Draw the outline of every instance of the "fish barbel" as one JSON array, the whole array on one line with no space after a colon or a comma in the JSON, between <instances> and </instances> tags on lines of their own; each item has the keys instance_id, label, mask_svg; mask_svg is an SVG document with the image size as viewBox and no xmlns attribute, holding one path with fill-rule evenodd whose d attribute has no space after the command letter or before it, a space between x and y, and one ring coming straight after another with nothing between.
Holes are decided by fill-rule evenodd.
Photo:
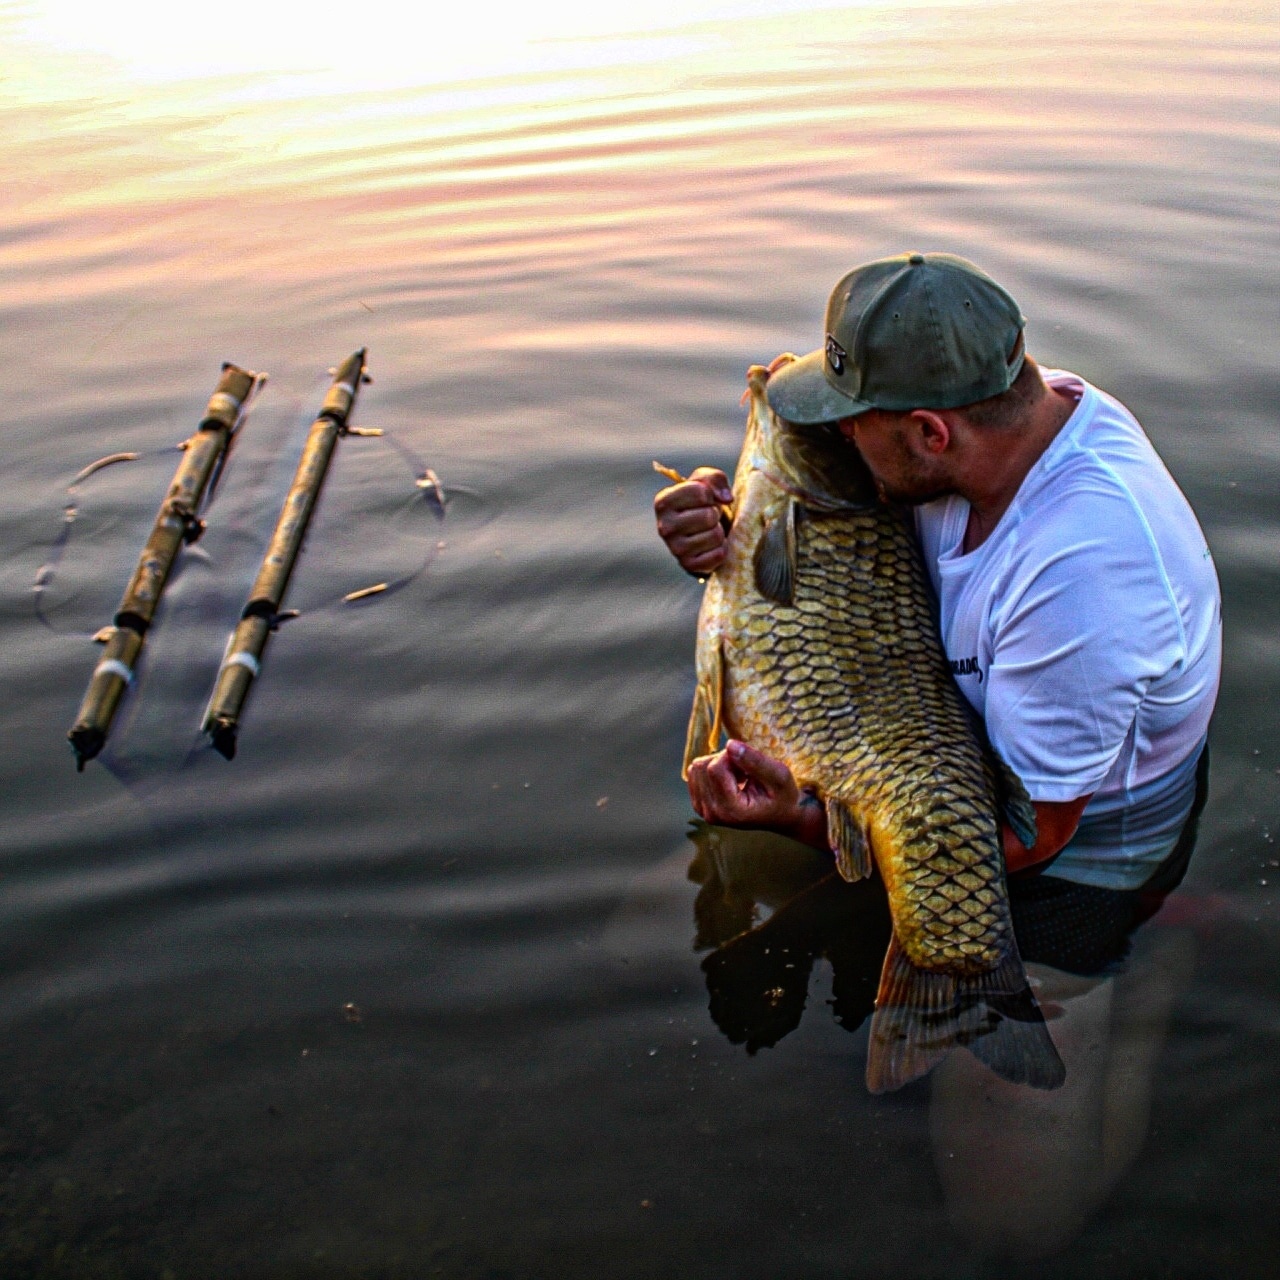
<instances>
[{"instance_id":1,"label":"fish barbel","mask_svg":"<svg viewBox=\"0 0 1280 1280\"><path fill-rule=\"evenodd\" d=\"M814 790L826 805L829 841L842 876L853 881L878 870L886 888L893 924L871 1028L866 1081L874 1093L894 1089L926 1072L955 1045L963 1044L1007 1081L1056 1088L1066 1075L1033 995L1014 938L1004 872L1001 816L1029 847L1035 840L1035 812L1020 781L993 753L979 722L955 684L939 638L932 592L907 514L879 502L874 483L859 454L832 426L795 427L773 416L763 395L768 370L754 365L748 375L751 413L734 483L734 517L725 560L708 578L698 622L697 682L684 763L717 750L723 731L788 764L800 786Z\"/></svg>"}]
</instances>

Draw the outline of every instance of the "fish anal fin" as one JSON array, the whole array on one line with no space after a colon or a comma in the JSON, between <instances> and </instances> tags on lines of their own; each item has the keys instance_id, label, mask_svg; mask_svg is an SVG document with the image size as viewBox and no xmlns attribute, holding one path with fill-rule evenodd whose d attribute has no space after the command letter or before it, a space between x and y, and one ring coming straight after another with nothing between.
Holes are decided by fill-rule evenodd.
<instances>
[{"instance_id":1,"label":"fish anal fin","mask_svg":"<svg viewBox=\"0 0 1280 1280\"><path fill-rule=\"evenodd\" d=\"M797 570L797 551L796 532L797 504L794 499L788 499L781 515L768 523L757 545L753 560L754 577L757 589L762 596L779 604L790 605L794 602Z\"/></svg>"},{"instance_id":2,"label":"fish anal fin","mask_svg":"<svg viewBox=\"0 0 1280 1280\"><path fill-rule=\"evenodd\" d=\"M846 881L853 882L871 876L874 866L868 830L853 809L837 796L829 796L826 801L828 841L834 854L838 871Z\"/></svg>"},{"instance_id":3,"label":"fish anal fin","mask_svg":"<svg viewBox=\"0 0 1280 1280\"><path fill-rule=\"evenodd\" d=\"M723 655L720 644L716 643L709 651L698 651L697 680L688 726L681 777L687 780L689 766L694 759L714 752L718 747L722 729Z\"/></svg>"},{"instance_id":4,"label":"fish anal fin","mask_svg":"<svg viewBox=\"0 0 1280 1280\"><path fill-rule=\"evenodd\" d=\"M1022 844L1029 850L1035 845L1038 832L1037 819L1033 803L1020 776L1000 755L992 745L983 720L965 699L964 704L971 726L981 745L991 772L1000 814Z\"/></svg>"},{"instance_id":5,"label":"fish anal fin","mask_svg":"<svg viewBox=\"0 0 1280 1280\"><path fill-rule=\"evenodd\" d=\"M1028 850L1036 844L1038 833L1037 815L1032 802L1020 777L997 756L995 762L1003 814L1014 834Z\"/></svg>"},{"instance_id":6,"label":"fish anal fin","mask_svg":"<svg viewBox=\"0 0 1280 1280\"><path fill-rule=\"evenodd\" d=\"M866 1081L871 1093L892 1091L928 1073L955 1045L963 1045L1004 1080L1041 1089L1055 1089L1065 1081L1065 1070L1026 978L1021 960L1014 946L994 970L974 976L926 970L912 964L895 935L886 954L869 1040Z\"/></svg>"}]
</instances>

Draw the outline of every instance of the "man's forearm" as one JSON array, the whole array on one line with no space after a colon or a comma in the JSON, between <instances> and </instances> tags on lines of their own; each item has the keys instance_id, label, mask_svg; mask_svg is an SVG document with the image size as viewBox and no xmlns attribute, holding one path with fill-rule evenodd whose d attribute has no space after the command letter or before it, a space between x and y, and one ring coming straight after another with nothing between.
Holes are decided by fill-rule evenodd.
<instances>
[{"instance_id":1,"label":"man's forearm","mask_svg":"<svg viewBox=\"0 0 1280 1280\"><path fill-rule=\"evenodd\" d=\"M828 828L825 805L816 795L806 792L797 808L794 823L783 833L800 842L822 851L829 853Z\"/></svg>"},{"instance_id":2,"label":"man's forearm","mask_svg":"<svg viewBox=\"0 0 1280 1280\"><path fill-rule=\"evenodd\" d=\"M1050 860L1059 853L1075 833L1080 817L1090 797L1086 796L1069 802L1033 802L1037 818L1037 838L1030 850L1022 844L1007 825L1002 825L1001 832L1007 870L1011 873L1025 871ZM803 791L784 822L768 819L754 824L744 815L743 825L760 825L822 851L830 851L825 803L812 792ZM727 815L704 815L711 821L733 822Z\"/></svg>"},{"instance_id":3,"label":"man's forearm","mask_svg":"<svg viewBox=\"0 0 1280 1280\"><path fill-rule=\"evenodd\" d=\"M1030 850L1022 844L1007 825L1002 826L1002 833L1006 866L1009 873L1015 873L1033 868L1057 855L1075 834L1081 815L1091 796L1086 796L1066 802L1033 801L1037 822L1037 838Z\"/></svg>"}]
</instances>

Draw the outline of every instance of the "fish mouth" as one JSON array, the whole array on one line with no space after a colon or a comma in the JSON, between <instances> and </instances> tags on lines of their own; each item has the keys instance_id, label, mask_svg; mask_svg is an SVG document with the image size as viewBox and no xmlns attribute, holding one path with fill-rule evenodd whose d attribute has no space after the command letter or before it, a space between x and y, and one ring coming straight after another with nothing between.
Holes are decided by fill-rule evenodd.
<instances>
[{"instance_id":1,"label":"fish mouth","mask_svg":"<svg viewBox=\"0 0 1280 1280\"><path fill-rule=\"evenodd\" d=\"M806 435L815 429L807 426L802 429L762 433L751 456L751 465L778 487L816 513L825 514L863 510L883 504L879 484L854 444L836 433L833 438L809 440Z\"/></svg>"},{"instance_id":2,"label":"fish mouth","mask_svg":"<svg viewBox=\"0 0 1280 1280\"><path fill-rule=\"evenodd\" d=\"M798 425L778 417L768 406L761 381L751 384L751 407L747 427L747 447L744 452L752 468L764 474L769 480L816 512L823 513L865 509L879 504L875 479L857 447L840 430L836 422Z\"/></svg>"}]
</instances>

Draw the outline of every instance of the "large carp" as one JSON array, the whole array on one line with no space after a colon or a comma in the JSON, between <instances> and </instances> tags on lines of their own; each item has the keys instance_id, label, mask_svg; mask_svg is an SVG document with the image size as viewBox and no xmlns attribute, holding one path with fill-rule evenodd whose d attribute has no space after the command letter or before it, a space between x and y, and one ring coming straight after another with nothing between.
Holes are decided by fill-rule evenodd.
<instances>
[{"instance_id":1,"label":"large carp","mask_svg":"<svg viewBox=\"0 0 1280 1280\"><path fill-rule=\"evenodd\" d=\"M893 925L870 1034L866 1084L874 1092L892 1090L928 1071L954 1045L963 1044L1007 1081L1054 1089L1066 1075L1031 991L1013 933L1004 873L1001 816L1029 847L1035 840L1035 812L1020 781L996 757L953 679L939 639L932 592L907 514L881 503L866 464L833 426L795 427L773 416L763 394L768 371L755 365L748 374L750 408L745 442L734 480L734 514L724 562L709 576L699 616L696 688L684 764L718 749L722 730L787 763L801 786L813 789L826 805L829 841L842 876L853 881L878 870L887 891Z\"/></svg>"}]
</instances>

